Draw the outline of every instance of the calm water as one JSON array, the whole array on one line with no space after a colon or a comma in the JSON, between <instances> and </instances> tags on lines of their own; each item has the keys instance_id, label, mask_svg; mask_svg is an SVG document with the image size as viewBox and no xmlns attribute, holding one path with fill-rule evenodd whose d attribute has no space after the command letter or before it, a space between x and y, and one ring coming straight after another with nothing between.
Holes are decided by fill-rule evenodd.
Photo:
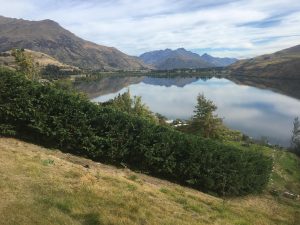
<instances>
[{"instance_id":1,"label":"calm water","mask_svg":"<svg viewBox=\"0 0 300 225\"><path fill-rule=\"evenodd\" d=\"M124 93L129 87L132 95L142 96L143 102L147 104L153 112L157 112L165 116L170 119L189 119L193 113L194 106L196 105L196 98L199 93L203 93L206 97L214 102L218 107L217 114L224 119L224 123L229 127L233 129L239 130L246 134L255 138L267 137L271 143L287 146L290 144L290 140L293 120L296 116L300 116L300 101L296 99L265 89L260 89L244 85L239 85L229 80L213 78L208 80L203 80L195 78L177 78L173 79L151 78L146 77L135 80L126 81L123 87L120 85L121 81L116 82L119 86L111 88L106 85L104 90L97 90L106 94L91 99L97 102L103 102L115 97L118 93ZM110 94L109 88L114 91Z\"/></svg>"}]
</instances>

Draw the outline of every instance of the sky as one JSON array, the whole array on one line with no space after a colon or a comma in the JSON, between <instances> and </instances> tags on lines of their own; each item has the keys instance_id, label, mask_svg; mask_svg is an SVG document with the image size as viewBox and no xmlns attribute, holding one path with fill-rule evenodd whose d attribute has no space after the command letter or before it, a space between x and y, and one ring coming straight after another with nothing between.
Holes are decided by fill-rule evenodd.
<instances>
[{"instance_id":1,"label":"sky","mask_svg":"<svg viewBox=\"0 0 300 225\"><path fill-rule=\"evenodd\" d=\"M19 18L30 20L52 19L81 38L103 45L115 47L124 52L131 55L139 55L145 52L166 48L175 49L183 47L199 54L208 53L214 56L225 57L247 58L276 51L300 44L300 0L180 0L0 0L0 15L8 17Z\"/></svg>"}]
</instances>

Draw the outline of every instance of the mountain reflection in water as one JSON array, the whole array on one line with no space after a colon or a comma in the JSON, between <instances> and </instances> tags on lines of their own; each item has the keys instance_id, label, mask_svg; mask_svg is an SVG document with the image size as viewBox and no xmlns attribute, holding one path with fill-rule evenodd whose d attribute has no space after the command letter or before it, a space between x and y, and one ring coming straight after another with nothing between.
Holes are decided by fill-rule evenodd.
<instances>
[{"instance_id":1,"label":"mountain reflection in water","mask_svg":"<svg viewBox=\"0 0 300 225\"><path fill-rule=\"evenodd\" d=\"M214 102L218 107L217 114L224 119L224 123L229 127L233 129L239 130L246 134L255 138L268 137L271 143L289 147L293 120L296 116L300 116L300 101L296 98L300 98L300 81L290 81L291 83L284 81L258 81L238 79L232 79L232 81L222 78L203 79L195 78L163 78L141 77L120 77L118 78L106 78L97 82L79 84L78 89L85 92L91 97L92 101L99 102L104 102L114 97L120 93L124 93L129 87L132 95L142 96L143 102L147 104L153 112L157 112L171 119L187 119L191 117L196 103L196 98L199 93L203 93L206 97ZM256 86L261 88L252 87ZM286 96L289 95L294 97Z\"/></svg>"}]
</instances>

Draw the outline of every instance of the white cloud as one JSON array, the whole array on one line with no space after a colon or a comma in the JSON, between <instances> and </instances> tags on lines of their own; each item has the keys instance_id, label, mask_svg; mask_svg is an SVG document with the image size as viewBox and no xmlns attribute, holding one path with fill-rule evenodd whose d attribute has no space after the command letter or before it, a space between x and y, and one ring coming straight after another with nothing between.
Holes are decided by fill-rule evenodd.
<instances>
[{"instance_id":1,"label":"white cloud","mask_svg":"<svg viewBox=\"0 0 300 225\"><path fill-rule=\"evenodd\" d=\"M49 18L57 21L63 26L79 36L100 44L116 47L129 54L139 54L145 51L167 48L173 48L184 47L188 49L210 49L210 53L220 56L227 56L246 57L275 51L284 48L299 44L300 26L300 5L299 0L274 0L270 1L252 0L224 0L214 1L214 5L209 0L204 1L190 0L185 1L167 0L104 0L100 1L92 0L87 1L71 0L52 1L24 0L0 0L1 7L0 12L3 16L20 17L37 20ZM254 22L263 26L263 22L269 19L278 20L278 23L264 27L246 25Z\"/></svg>"}]
</instances>

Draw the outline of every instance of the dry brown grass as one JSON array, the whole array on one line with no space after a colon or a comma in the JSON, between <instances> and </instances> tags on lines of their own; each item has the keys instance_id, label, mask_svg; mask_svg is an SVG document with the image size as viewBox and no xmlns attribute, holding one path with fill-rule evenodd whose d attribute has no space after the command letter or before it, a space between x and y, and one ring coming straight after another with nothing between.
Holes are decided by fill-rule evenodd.
<instances>
[{"instance_id":1,"label":"dry brown grass","mask_svg":"<svg viewBox=\"0 0 300 225\"><path fill-rule=\"evenodd\" d=\"M145 175L133 172L127 169L119 169L68 154L64 154L56 150L50 150L14 139L0 138L0 224L6 225L19 224L86 224L90 225L97 224L148 224L152 225L167 224L173 225L214 224L230 225L235 224L243 225L250 224L266 225L275 224L289 225L299 222L299 215L300 203L294 200L278 199L268 194L223 200L204 193ZM84 167L89 164L89 168Z\"/></svg>"},{"instance_id":2,"label":"dry brown grass","mask_svg":"<svg viewBox=\"0 0 300 225\"><path fill-rule=\"evenodd\" d=\"M62 63L56 59L44 53L30 50L26 48L25 52L32 57L33 61L36 63L42 68L48 65L54 65L60 67L61 69L76 70L74 69L79 70L79 68L74 66L69 65ZM11 68L15 68L17 67L16 64L15 59L13 56L9 55L5 56L0 56L0 66L6 66ZM11 55L11 51L7 51L6 53Z\"/></svg>"}]
</instances>

